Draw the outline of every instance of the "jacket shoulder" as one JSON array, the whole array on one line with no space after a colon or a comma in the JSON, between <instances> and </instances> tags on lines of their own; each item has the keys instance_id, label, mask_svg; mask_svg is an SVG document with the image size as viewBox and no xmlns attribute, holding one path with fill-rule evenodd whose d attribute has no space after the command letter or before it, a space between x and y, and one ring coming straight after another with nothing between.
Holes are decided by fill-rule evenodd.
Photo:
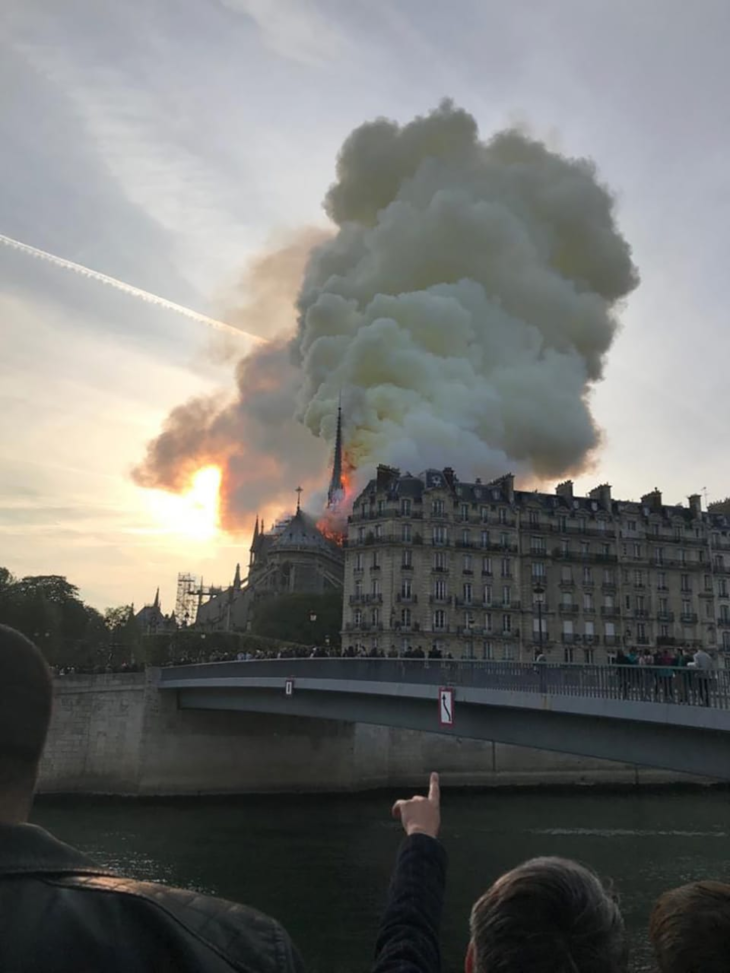
<instances>
[{"instance_id":1,"label":"jacket shoulder","mask_svg":"<svg viewBox=\"0 0 730 973\"><path fill-rule=\"evenodd\" d=\"M56 877L51 883L58 887L74 888L81 892L114 898L138 906L145 903L167 925L177 926L179 932L188 934L218 954L237 969L251 973L302 973L302 963L287 933L278 922L250 907L200 893L121 877L76 874L72 876Z\"/></svg>"}]
</instances>

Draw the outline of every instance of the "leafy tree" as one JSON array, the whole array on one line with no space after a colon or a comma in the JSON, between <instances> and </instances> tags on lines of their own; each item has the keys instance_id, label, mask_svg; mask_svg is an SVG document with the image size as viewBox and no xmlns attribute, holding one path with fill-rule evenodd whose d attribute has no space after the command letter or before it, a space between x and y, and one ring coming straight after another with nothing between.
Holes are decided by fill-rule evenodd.
<instances>
[{"instance_id":1,"label":"leafy tree","mask_svg":"<svg viewBox=\"0 0 730 973\"><path fill-rule=\"evenodd\" d=\"M328 640L333 647L339 647L342 616L342 593L334 592L317 595L296 594L276 596L256 604L252 624L252 632L257 635L295 643L324 646Z\"/></svg>"}]
</instances>

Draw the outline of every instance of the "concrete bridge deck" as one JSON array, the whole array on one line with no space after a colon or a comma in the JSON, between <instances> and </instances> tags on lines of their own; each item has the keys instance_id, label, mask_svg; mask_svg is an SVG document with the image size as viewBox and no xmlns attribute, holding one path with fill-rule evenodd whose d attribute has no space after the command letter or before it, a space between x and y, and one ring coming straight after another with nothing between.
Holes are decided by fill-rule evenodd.
<instances>
[{"instance_id":1,"label":"concrete bridge deck","mask_svg":"<svg viewBox=\"0 0 730 973\"><path fill-rule=\"evenodd\" d=\"M210 663L166 668L160 671L159 690L176 693L179 708L273 713L390 726L519 745L678 771L730 781L730 673L721 670L706 677L694 670L677 670L671 675L666 668L496 663L467 660L366 659L292 659ZM445 688L452 690L453 723L443 726L439 692Z\"/></svg>"}]
</instances>

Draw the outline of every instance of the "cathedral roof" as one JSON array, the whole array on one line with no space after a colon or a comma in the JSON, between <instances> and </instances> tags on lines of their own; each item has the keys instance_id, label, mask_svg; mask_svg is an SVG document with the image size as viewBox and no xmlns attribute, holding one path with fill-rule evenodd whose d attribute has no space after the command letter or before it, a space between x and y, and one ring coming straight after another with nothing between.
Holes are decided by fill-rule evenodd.
<instances>
[{"instance_id":1,"label":"cathedral roof","mask_svg":"<svg viewBox=\"0 0 730 973\"><path fill-rule=\"evenodd\" d=\"M310 548L314 550L331 551L334 545L331 541L326 538L318 528L314 520L300 509L296 513L286 525L278 536L274 538L271 549L279 551L288 548Z\"/></svg>"}]
</instances>

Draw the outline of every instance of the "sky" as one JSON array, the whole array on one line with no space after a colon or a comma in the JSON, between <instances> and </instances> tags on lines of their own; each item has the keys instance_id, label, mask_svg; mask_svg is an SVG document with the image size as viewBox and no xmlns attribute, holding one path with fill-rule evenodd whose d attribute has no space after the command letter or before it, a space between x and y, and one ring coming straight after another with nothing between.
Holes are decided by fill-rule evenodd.
<instances>
[{"instance_id":1,"label":"sky","mask_svg":"<svg viewBox=\"0 0 730 973\"><path fill-rule=\"evenodd\" d=\"M617 197L619 225L632 247L642 282L621 312L622 329L592 404L605 441L594 468L576 483L581 491L608 480L616 497L634 499L658 485L672 504L697 491L717 500L730 494L727 261L730 202L727 161L730 150L730 5L721 0L512 0L348 0L64 0L3 0L0 20L0 233L217 318L247 299L240 283L255 256L306 226L328 226L320 202L333 179L337 152L347 134L363 121L383 115L404 123L449 96L477 118L482 136L515 123L567 155L592 158ZM209 327L18 251L0 245L0 563L16 574L64 573L96 607L149 602L160 585L164 610L172 610L177 572L189 571L216 583L229 583L238 560L246 565L249 537L195 532L183 505L133 484L129 474L170 409L194 395L232 387L232 362ZM242 354L250 347L244 337L231 339Z\"/></svg>"}]
</instances>

